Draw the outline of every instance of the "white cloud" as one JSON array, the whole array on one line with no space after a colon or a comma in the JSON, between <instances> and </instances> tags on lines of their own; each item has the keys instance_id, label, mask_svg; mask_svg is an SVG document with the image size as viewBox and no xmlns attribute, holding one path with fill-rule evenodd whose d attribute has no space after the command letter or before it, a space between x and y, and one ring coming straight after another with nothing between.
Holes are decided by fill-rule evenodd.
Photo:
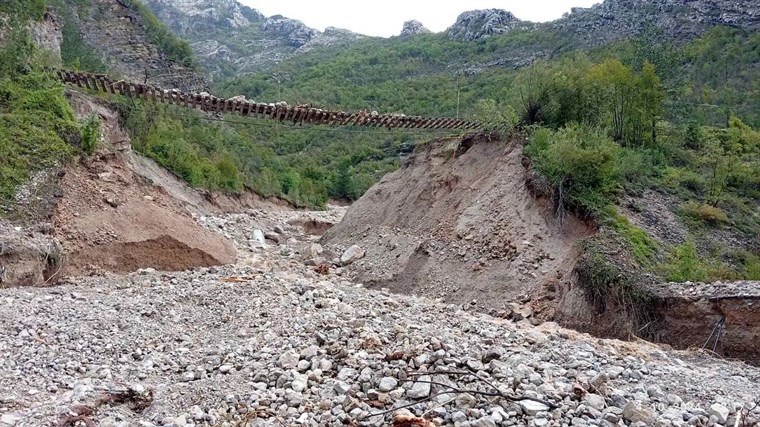
<instances>
[{"instance_id":1,"label":"white cloud","mask_svg":"<svg viewBox=\"0 0 760 427\"><path fill-rule=\"evenodd\" d=\"M468 10L492 8L506 9L521 19L537 22L549 21L559 18L572 7L588 7L602 0L479 0L457 1L445 0L439 1L387 0L379 2L337 0L328 2L309 0L239 0L244 4L257 9L268 16L278 14L303 21L306 25L322 30L328 26L344 28L363 34L377 36L390 36L399 34L404 22L411 19L417 19L430 29L437 32L444 30L454 23L460 13Z\"/></svg>"}]
</instances>

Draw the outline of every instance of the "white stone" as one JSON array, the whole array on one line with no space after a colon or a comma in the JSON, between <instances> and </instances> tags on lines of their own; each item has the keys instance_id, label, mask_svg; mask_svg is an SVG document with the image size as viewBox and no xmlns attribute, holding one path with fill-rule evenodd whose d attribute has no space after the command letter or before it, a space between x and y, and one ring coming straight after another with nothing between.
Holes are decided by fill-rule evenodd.
<instances>
[{"instance_id":1,"label":"white stone","mask_svg":"<svg viewBox=\"0 0 760 427\"><path fill-rule=\"evenodd\" d=\"M583 400L585 404L599 411L601 411L605 408L606 404L605 400L601 395L589 393L585 395Z\"/></svg>"},{"instance_id":2,"label":"white stone","mask_svg":"<svg viewBox=\"0 0 760 427\"><path fill-rule=\"evenodd\" d=\"M708 410L709 415L716 417L718 422L722 424L725 424L727 420L730 413L729 408L719 403L714 403L716 404L711 405L709 411Z\"/></svg>"},{"instance_id":3,"label":"white stone","mask_svg":"<svg viewBox=\"0 0 760 427\"><path fill-rule=\"evenodd\" d=\"M534 416L538 413L550 410L549 406L542 403L531 400L522 400L518 402L522 409L525 414L530 416Z\"/></svg>"},{"instance_id":4,"label":"white stone","mask_svg":"<svg viewBox=\"0 0 760 427\"><path fill-rule=\"evenodd\" d=\"M426 375L419 377L419 380L413 384L412 388L407 392L407 397L414 399L420 399L428 397L430 393L431 389L431 384L428 382L431 381L431 377ZM423 380L425 382L419 382Z\"/></svg>"},{"instance_id":5,"label":"white stone","mask_svg":"<svg viewBox=\"0 0 760 427\"><path fill-rule=\"evenodd\" d=\"M364 257L365 256L365 252L362 248L357 245L353 245L346 250L340 257L340 264L344 266L348 265Z\"/></svg>"},{"instance_id":6,"label":"white stone","mask_svg":"<svg viewBox=\"0 0 760 427\"><path fill-rule=\"evenodd\" d=\"M289 350L281 355L278 361L280 366L284 369L292 369L296 368L300 359L300 355L293 350Z\"/></svg>"},{"instance_id":7,"label":"white stone","mask_svg":"<svg viewBox=\"0 0 760 427\"><path fill-rule=\"evenodd\" d=\"M395 378L389 377L385 377L380 380L378 387L379 390L383 392L387 392L392 390L396 388L398 384L398 382Z\"/></svg>"}]
</instances>

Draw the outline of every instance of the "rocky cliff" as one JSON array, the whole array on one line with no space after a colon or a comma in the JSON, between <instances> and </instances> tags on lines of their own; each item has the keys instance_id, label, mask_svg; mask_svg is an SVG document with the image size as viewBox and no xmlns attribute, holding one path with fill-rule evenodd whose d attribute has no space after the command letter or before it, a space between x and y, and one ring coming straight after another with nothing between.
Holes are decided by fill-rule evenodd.
<instances>
[{"instance_id":1,"label":"rocky cliff","mask_svg":"<svg viewBox=\"0 0 760 427\"><path fill-rule=\"evenodd\" d=\"M678 40L688 40L700 35L715 26L728 26L753 31L760 29L760 3L736 0L607 0L588 8L575 8L556 21L540 24L535 24L520 20L508 11L498 9L476 10L461 13L455 24L446 31L448 37L455 40L470 41L503 34L515 29L533 29L557 31L579 46L594 46L634 37L650 26L661 32L661 37Z\"/></svg>"},{"instance_id":2,"label":"rocky cliff","mask_svg":"<svg viewBox=\"0 0 760 427\"><path fill-rule=\"evenodd\" d=\"M510 12L499 9L488 9L468 11L460 14L455 24L445 32L451 40L472 41L491 36L503 34L513 29L520 27L524 27L529 24L520 20Z\"/></svg>"},{"instance_id":3,"label":"rocky cliff","mask_svg":"<svg viewBox=\"0 0 760 427\"><path fill-rule=\"evenodd\" d=\"M661 32L661 36L677 40L687 40L697 36L716 26L726 26L739 28L749 31L756 31L760 29L760 3L753 1L731 0L652 0L648 1L607 0L590 8L573 8L571 12L561 19L547 25L554 29L570 35L584 45L600 45L634 36L651 26Z\"/></svg>"},{"instance_id":4,"label":"rocky cliff","mask_svg":"<svg viewBox=\"0 0 760 427\"><path fill-rule=\"evenodd\" d=\"M419 34L428 34L432 32L425 27L422 23L416 20L406 21L403 25L402 30L400 34L401 37L406 37Z\"/></svg>"},{"instance_id":5,"label":"rocky cliff","mask_svg":"<svg viewBox=\"0 0 760 427\"><path fill-rule=\"evenodd\" d=\"M173 29L180 36L190 41L194 51L202 60L207 72L213 77L242 73L262 71L281 61L317 47L328 46L342 46L363 37L356 33L331 27L322 32L307 26L300 21L277 15L268 18L256 10L245 6L233 0L147 0L146 5L153 10L159 18Z\"/></svg>"},{"instance_id":6,"label":"rocky cliff","mask_svg":"<svg viewBox=\"0 0 760 427\"><path fill-rule=\"evenodd\" d=\"M144 82L167 88L175 88L183 90L202 90L208 86L206 78L191 67L189 58L178 59L176 54L160 44L173 42L180 46L182 42L167 34L160 33L162 26L141 4L122 0L93 0L79 5L72 2L65 2L50 11L44 22L35 24L33 34L36 41L48 50L56 51L55 44L60 57L61 43L81 51L85 50L93 52L103 64L107 71L116 75L121 75L131 80ZM60 36L64 26L69 26L64 33L65 37Z\"/></svg>"}]
</instances>

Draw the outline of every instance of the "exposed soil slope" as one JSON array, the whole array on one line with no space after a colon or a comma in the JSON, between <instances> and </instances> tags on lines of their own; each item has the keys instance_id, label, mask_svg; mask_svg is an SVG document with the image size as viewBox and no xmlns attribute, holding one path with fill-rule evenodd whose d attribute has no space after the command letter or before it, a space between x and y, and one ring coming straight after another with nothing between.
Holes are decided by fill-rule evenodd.
<instances>
[{"instance_id":1,"label":"exposed soil slope","mask_svg":"<svg viewBox=\"0 0 760 427\"><path fill-rule=\"evenodd\" d=\"M575 243L594 230L572 217L561 226L553 219L549 204L534 198L525 187L527 169L521 164L521 142L488 142L484 136L471 136L464 139L438 140L419 148L407 165L384 178L349 209L343 221L327 233L323 241L329 248L338 251L356 243L366 250L367 257L352 266L358 280L376 287L387 287L396 292L441 297L448 302L464 303L499 310L512 301L545 295L551 299L559 281L566 281L578 255Z\"/></svg>"},{"instance_id":2,"label":"exposed soil slope","mask_svg":"<svg viewBox=\"0 0 760 427\"><path fill-rule=\"evenodd\" d=\"M237 256L231 242L199 225L185 207L204 202L193 191L165 174L156 186L143 177L148 169L140 166L147 163L130 151L130 140L118 123L115 114L102 105L80 94L73 93L71 101L79 115L98 114L102 122L102 138L100 151L91 159L69 166L60 183L60 198L54 211L53 222L67 256L66 275L76 275L99 270L123 272L149 267L165 270L181 270L194 267L233 263Z\"/></svg>"}]
</instances>

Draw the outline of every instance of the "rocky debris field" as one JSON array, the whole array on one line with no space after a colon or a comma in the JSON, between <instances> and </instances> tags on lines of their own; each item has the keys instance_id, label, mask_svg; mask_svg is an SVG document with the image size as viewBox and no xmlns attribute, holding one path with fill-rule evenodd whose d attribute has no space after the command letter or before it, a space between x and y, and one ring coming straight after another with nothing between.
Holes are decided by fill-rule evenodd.
<instances>
[{"instance_id":1,"label":"rocky debris field","mask_svg":"<svg viewBox=\"0 0 760 427\"><path fill-rule=\"evenodd\" d=\"M304 234L313 221L336 219L340 215L284 212L253 212L243 215L198 218L199 222L226 234L238 243L239 262L233 266L202 268L175 274L146 269L132 274L77 278L55 288L0 288L0 427L57 425L140 426L330 426L347 425L388 426L397 407L441 425L479 427L521 425L538 426L681 426L756 425L760 415L760 369L694 352L674 352L646 343L596 339L547 323L537 326L461 311L456 307L428 299L393 295L346 280L332 262L320 263L316 236Z\"/></svg>"}]
</instances>

